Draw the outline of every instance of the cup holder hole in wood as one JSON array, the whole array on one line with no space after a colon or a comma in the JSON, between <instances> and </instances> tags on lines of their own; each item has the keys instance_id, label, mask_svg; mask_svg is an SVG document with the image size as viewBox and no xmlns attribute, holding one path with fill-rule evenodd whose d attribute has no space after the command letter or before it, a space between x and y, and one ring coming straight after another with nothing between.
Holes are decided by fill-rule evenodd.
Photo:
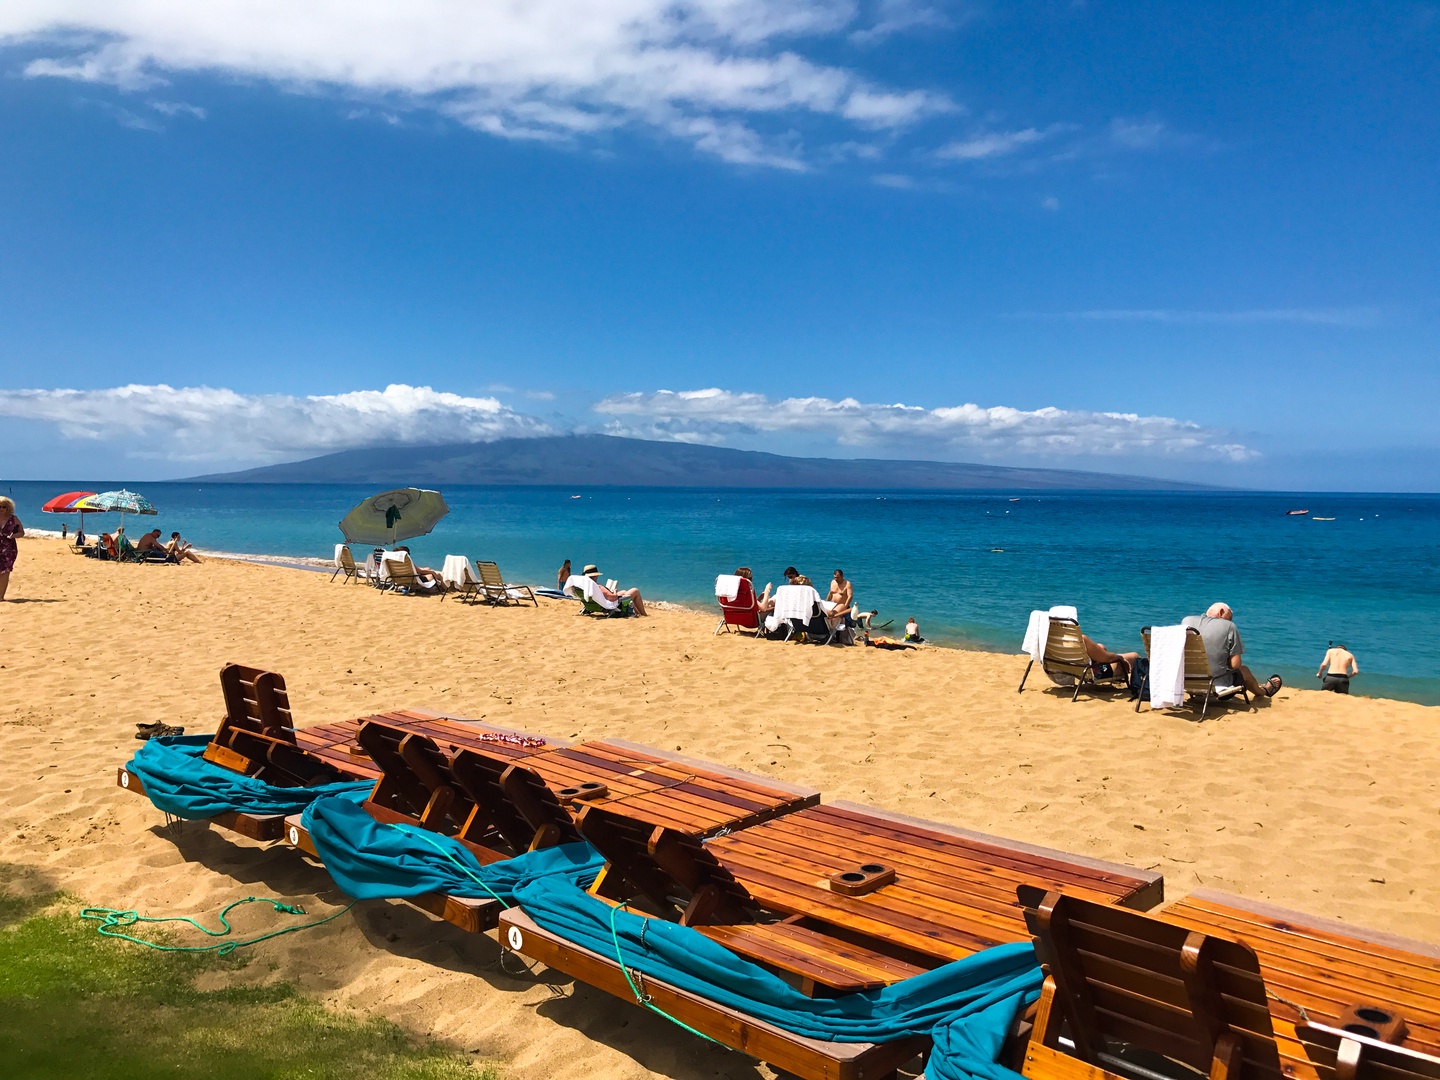
<instances>
[{"instance_id":1,"label":"cup holder hole in wood","mask_svg":"<svg viewBox=\"0 0 1440 1080\"><path fill-rule=\"evenodd\" d=\"M561 802L572 801L587 801L602 798L608 795L608 786L598 782L589 782L561 789L556 793Z\"/></svg>"},{"instance_id":2,"label":"cup holder hole in wood","mask_svg":"<svg viewBox=\"0 0 1440 1080\"><path fill-rule=\"evenodd\" d=\"M1336 1026L1342 1030L1394 1045L1402 1042L1408 1033L1408 1026L1399 1014L1383 1006L1367 1003L1353 1004L1342 1012Z\"/></svg>"},{"instance_id":3,"label":"cup holder hole in wood","mask_svg":"<svg viewBox=\"0 0 1440 1080\"><path fill-rule=\"evenodd\" d=\"M866 894L896 881L896 873L894 868L880 863L868 862L855 869L838 871L829 875L831 891L844 895L858 896Z\"/></svg>"}]
</instances>

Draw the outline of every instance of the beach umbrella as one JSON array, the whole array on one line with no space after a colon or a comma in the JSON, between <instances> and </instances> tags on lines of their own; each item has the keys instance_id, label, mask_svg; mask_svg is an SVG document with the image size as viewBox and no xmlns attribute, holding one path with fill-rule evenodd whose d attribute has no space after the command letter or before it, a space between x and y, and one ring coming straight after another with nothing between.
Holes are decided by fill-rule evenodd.
<instances>
[{"instance_id":1,"label":"beach umbrella","mask_svg":"<svg viewBox=\"0 0 1440 1080\"><path fill-rule=\"evenodd\" d=\"M92 512L119 512L121 516L120 531L124 529L124 517L126 513L155 516L158 512L152 504L142 496L124 489L120 489L83 497L74 504L77 511Z\"/></svg>"},{"instance_id":2,"label":"beach umbrella","mask_svg":"<svg viewBox=\"0 0 1440 1080\"><path fill-rule=\"evenodd\" d=\"M381 545L428 534L450 510L439 491L405 488L382 492L367 498L352 509L338 524L348 543Z\"/></svg>"},{"instance_id":3,"label":"beach umbrella","mask_svg":"<svg viewBox=\"0 0 1440 1080\"><path fill-rule=\"evenodd\" d=\"M80 513L79 533L83 534L85 529L84 516L87 512L94 512L77 507L76 503L85 498L93 496L97 493L86 491L75 491L56 496L43 504L41 508L42 512L59 514L64 513Z\"/></svg>"}]
</instances>

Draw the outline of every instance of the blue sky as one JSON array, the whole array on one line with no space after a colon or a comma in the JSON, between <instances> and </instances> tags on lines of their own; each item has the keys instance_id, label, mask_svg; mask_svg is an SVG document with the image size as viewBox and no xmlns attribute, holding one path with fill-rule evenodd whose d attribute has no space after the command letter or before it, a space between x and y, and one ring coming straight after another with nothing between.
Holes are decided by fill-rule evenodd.
<instances>
[{"instance_id":1,"label":"blue sky","mask_svg":"<svg viewBox=\"0 0 1440 1080\"><path fill-rule=\"evenodd\" d=\"M834 456L920 457L1136 472L1250 487L1440 490L1440 302L1440 6L1386 5L977 4L838 0L537 0L524 6L429 0L294 6L236 0L11 0L0 13L0 466L12 478L173 477L366 445L592 430Z\"/></svg>"}]
</instances>

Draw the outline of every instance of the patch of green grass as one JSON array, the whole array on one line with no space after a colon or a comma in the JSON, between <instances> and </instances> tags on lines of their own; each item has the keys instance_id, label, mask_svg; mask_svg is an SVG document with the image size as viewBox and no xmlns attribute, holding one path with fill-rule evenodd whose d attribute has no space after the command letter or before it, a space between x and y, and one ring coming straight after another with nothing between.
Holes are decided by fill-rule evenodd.
<instances>
[{"instance_id":1,"label":"patch of green grass","mask_svg":"<svg viewBox=\"0 0 1440 1080\"><path fill-rule=\"evenodd\" d=\"M284 984L199 990L194 983L200 973L233 971L244 966L244 957L159 952L97 935L93 924L78 919L79 905L57 896L24 899L0 895L0 1074L18 1080L89 1080L146 1080L153 1077L204 1077L208 1080L356 1080L497 1080L493 1069L477 1070L464 1056L413 1036L383 1019L357 1020L328 1011Z\"/></svg>"}]
</instances>

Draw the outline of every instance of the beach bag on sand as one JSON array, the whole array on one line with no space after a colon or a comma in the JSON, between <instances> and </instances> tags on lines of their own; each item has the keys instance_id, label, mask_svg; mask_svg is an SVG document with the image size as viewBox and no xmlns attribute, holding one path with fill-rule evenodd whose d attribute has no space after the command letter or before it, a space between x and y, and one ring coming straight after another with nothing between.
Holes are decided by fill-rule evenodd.
<instances>
[{"instance_id":1,"label":"beach bag on sand","mask_svg":"<svg viewBox=\"0 0 1440 1080\"><path fill-rule=\"evenodd\" d=\"M1134 700L1139 697L1148 679L1150 664L1149 657L1139 657L1131 666L1128 684L1130 700Z\"/></svg>"}]
</instances>

